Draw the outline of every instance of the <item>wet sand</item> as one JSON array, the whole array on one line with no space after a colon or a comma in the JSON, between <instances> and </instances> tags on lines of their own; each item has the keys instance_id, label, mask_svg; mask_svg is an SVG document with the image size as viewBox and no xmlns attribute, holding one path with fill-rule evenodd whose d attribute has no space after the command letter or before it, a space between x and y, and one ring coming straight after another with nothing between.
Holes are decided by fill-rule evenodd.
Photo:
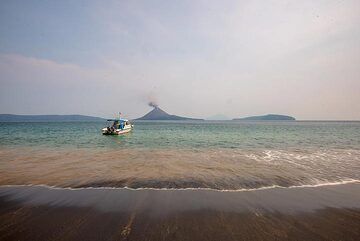
<instances>
[{"instance_id":1,"label":"wet sand","mask_svg":"<svg viewBox=\"0 0 360 241\"><path fill-rule=\"evenodd\" d=\"M43 186L0 186L0 240L360 240L360 183L350 184L294 188L277 188L252 191L226 192L210 190L157 190L145 189L139 190L98 188L72 189L51 188Z\"/></svg>"}]
</instances>

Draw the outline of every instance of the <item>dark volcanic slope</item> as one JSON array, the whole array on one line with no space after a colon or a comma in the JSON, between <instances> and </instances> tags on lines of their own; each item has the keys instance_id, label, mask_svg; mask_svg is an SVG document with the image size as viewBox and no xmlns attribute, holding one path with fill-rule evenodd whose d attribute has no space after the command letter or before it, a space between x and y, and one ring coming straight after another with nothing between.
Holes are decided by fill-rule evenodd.
<instances>
[{"instance_id":1,"label":"dark volcanic slope","mask_svg":"<svg viewBox=\"0 0 360 241\"><path fill-rule=\"evenodd\" d=\"M190 118L173 115L171 115L167 113L158 107L155 107L154 109L142 117L135 120L201 120L203 119Z\"/></svg>"},{"instance_id":2,"label":"dark volcanic slope","mask_svg":"<svg viewBox=\"0 0 360 241\"><path fill-rule=\"evenodd\" d=\"M271 114L267 114L269 115L258 116L254 116L242 118L236 118L232 120L262 120L260 121L269 120L285 120L289 121L296 120L295 118L290 116L285 115Z\"/></svg>"},{"instance_id":3,"label":"dark volcanic slope","mask_svg":"<svg viewBox=\"0 0 360 241\"><path fill-rule=\"evenodd\" d=\"M59 122L68 121L104 121L104 119L97 117L88 116L80 115L22 115L4 114L0 114L0 122L52 122L61 121Z\"/></svg>"}]
</instances>

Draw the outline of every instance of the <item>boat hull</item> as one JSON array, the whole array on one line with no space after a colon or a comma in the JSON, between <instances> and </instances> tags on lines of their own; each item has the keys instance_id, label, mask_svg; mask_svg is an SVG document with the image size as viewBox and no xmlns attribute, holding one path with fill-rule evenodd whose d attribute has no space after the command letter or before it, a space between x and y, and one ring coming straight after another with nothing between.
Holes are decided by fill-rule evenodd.
<instances>
[{"instance_id":1,"label":"boat hull","mask_svg":"<svg viewBox=\"0 0 360 241\"><path fill-rule=\"evenodd\" d=\"M132 131L133 127L129 127L129 128L122 129L118 129L110 130L106 128L103 128L102 130L102 134L105 135L120 135L125 134L131 131Z\"/></svg>"}]
</instances>

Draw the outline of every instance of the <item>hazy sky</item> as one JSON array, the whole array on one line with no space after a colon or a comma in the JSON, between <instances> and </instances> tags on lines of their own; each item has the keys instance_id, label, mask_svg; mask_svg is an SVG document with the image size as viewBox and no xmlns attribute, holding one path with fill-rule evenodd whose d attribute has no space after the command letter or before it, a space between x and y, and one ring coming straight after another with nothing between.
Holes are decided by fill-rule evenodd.
<instances>
[{"instance_id":1,"label":"hazy sky","mask_svg":"<svg viewBox=\"0 0 360 241\"><path fill-rule=\"evenodd\" d=\"M130 118L139 117L151 109L147 105L147 101L157 101L161 108L173 114L196 117L206 117L217 114L238 117L270 113L289 114L301 119L360 119L360 0L260 1L168 1L33 1L1 0L0 5L0 113L31 114L84 114L108 117L120 111Z\"/></svg>"}]
</instances>

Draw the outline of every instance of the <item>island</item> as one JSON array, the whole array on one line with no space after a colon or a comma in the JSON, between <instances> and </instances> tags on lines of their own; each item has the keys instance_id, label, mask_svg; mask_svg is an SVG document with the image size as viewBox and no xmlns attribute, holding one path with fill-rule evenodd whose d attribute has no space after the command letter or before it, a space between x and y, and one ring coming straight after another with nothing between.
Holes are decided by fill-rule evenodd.
<instances>
[{"instance_id":1,"label":"island","mask_svg":"<svg viewBox=\"0 0 360 241\"><path fill-rule=\"evenodd\" d=\"M0 122L74 122L79 121L86 122L101 121L105 121L105 119L98 117L89 116L81 115L25 115L5 114L0 114Z\"/></svg>"},{"instance_id":2,"label":"island","mask_svg":"<svg viewBox=\"0 0 360 241\"><path fill-rule=\"evenodd\" d=\"M242 118L235 118L232 120L251 121L294 121L296 120L294 117L285 115L271 114L266 114L268 115L257 116L253 116Z\"/></svg>"},{"instance_id":3,"label":"island","mask_svg":"<svg viewBox=\"0 0 360 241\"><path fill-rule=\"evenodd\" d=\"M153 110L152 110L146 114L144 116L137 119L135 119L135 121L138 120L202 120L204 119L191 118L187 117L183 117L169 114L156 105L151 107L153 107Z\"/></svg>"}]
</instances>

